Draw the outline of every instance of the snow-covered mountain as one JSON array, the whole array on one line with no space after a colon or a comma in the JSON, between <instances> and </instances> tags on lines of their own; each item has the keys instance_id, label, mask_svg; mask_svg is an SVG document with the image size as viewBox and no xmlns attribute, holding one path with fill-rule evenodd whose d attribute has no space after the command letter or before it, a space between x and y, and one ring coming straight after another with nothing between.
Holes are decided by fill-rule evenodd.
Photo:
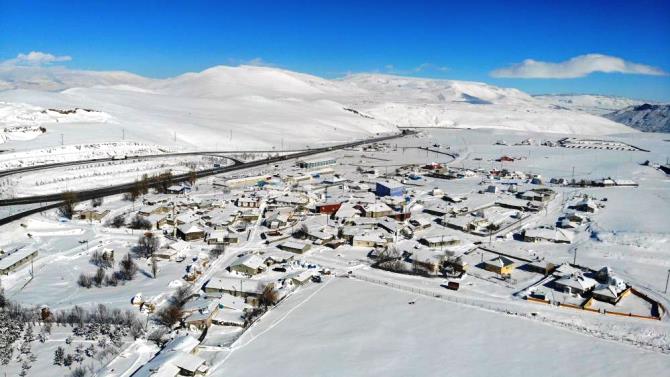
<instances>
[{"instance_id":1,"label":"snow-covered mountain","mask_svg":"<svg viewBox=\"0 0 670 377\"><path fill-rule=\"evenodd\" d=\"M602 115L632 106L641 105L645 103L645 101L623 97L602 95L578 94L559 94L557 95L537 95L533 98L544 102L551 106L561 109L567 109L584 112L596 115Z\"/></svg>"},{"instance_id":2,"label":"snow-covered mountain","mask_svg":"<svg viewBox=\"0 0 670 377\"><path fill-rule=\"evenodd\" d=\"M146 85L153 80L124 71L98 71L74 70L59 66L48 67L36 66L27 66L5 65L0 65L0 90L23 89L28 89L52 91L63 90L74 87L82 87L120 85L126 85L141 86Z\"/></svg>"},{"instance_id":3,"label":"snow-covered mountain","mask_svg":"<svg viewBox=\"0 0 670 377\"><path fill-rule=\"evenodd\" d=\"M10 76L17 79L11 89L0 92L0 125L42 125L48 131L29 143L31 148L59 144L61 132L67 144L118 140L122 135L131 140L161 144L172 147L229 148L295 147L328 142L339 142L397 130L404 126L476 128L488 128L578 134L608 134L634 131L629 128L606 119L566 109L559 109L518 90L474 82L424 79L372 74L356 74L335 81L276 68L249 66L218 66L196 73L189 73L166 79L151 79L125 73L91 72L48 69L40 88L68 88L60 91L20 89L31 85L20 82L21 74ZM60 117L46 116L42 111L49 108L58 109L86 108L98 111L76 118L71 113ZM17 144L10 147L25 149L29 145Z\"/></svg>"},{"instance_id":4,"label":"snow-covered mountain","mask_svg":"<svg viewBox=\"0 0 670 377\"><path fill-rule=\"evenodd\" d=\"M454 102L458 103L481 104L529 104L534 103L532 97L525 93L513 88L502 88L478 82L428 79L377 74L355 74L345 77L342 81L367 91L371 98L379 102L387 101L438 104Z\"/></svg>"},{"instance_id":5,"label":"snow-covered mountain","mask_svg":"<svg viewBox=\"0 0 670 377\"><path fill-rule=\"evenodd\" d=\"M604 115L607 118L619 123L621 123L644 132L661 132L670 133L670 105L646 104L632 106Z\"/></svg>"},{"instance_id":6,"label":"snow-covered mountain","mask_svg":"<svg viewBox=\"0 0 670 377\"><path fill-rule=\"evenodd\" d=\"M610 134L632 131L627 128L603 118L567 109L557 108L516 89L495 87L484 83L459 81L413 78L373 74L359 74L346 77L343 81L368 92L367 96L357 99L352 106L376 118L401 127L497 128L521 131L578 134Z\"/></svg>"}]
</instances>

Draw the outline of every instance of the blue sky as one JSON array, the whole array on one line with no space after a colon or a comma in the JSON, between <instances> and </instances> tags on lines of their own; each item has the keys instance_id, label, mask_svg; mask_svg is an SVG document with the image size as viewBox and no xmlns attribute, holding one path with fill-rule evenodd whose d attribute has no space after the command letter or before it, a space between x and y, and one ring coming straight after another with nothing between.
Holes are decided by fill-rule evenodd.
<instances>
[{"instance_id":1,"label":"blue sky","mask_svg":"<svg viewBox=\"0 0 670 377\"><path fill-rule=\"evenodd\" d=\"M46 1L42 2L0 0L0 60L15 59L18 54L36 51L71 57L71 61L54 63L77 69L124 70L151 77L167 77L190 71L197 71L219 64L235 65L247 62L259 62L326 77L340 77L349 72L378 72L452 79L485 81L496 85L516 87L531 93L598 93L670 101L670 1L560 1L550 5L540 1L406 1L367 2L355 1L318 2L242 1ZM537 78L537 65L492 73L528 59L549 63L561 63L587 54L600 54L607 57L591 59L579 58L573 64L554 66L541 63L539 69L555 76L558 69L560 78ZM583 66L609 67L622 63L626 67L613 73L582 71Z\"/></svg>"}]
</instances>

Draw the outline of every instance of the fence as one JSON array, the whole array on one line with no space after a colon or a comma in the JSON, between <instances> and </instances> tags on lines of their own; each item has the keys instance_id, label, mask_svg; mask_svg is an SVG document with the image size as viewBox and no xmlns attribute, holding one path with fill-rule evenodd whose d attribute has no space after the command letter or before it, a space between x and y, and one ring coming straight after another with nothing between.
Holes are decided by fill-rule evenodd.
<instances>
[{"instance_id":1,"label":"fence","mask_svg":"<svg viewBox=\"0 0 670 377\"><path fill-rule=\"evenodd\" d=\"M352 273L350 277L360 280L393 288L445 301L478 308L528 319L534 319L555 326L565 328L588 335L603 339L621 342L642 348L660 352L666 354L670 354L670 346L664 346L626 336L618 336L596 329L554 319L544 316L536 316L537 313L530 311L529 308L515 302L497 303L490 301L480 300L469 297L460 297L447 294L445 287L445 294L440 294L436 292L364 276ZM529 300L533 302L549 304L548 307L554 306L542 300ZM522 309L519 312L511 310L512 306ZM595 309L588 309L576 308L590 312L595 312ZM634 315L624 314L628 317L638 317ZM652 317L640 317L638 318L645 318L658 319Z\"/></svg>"}]
</instances>

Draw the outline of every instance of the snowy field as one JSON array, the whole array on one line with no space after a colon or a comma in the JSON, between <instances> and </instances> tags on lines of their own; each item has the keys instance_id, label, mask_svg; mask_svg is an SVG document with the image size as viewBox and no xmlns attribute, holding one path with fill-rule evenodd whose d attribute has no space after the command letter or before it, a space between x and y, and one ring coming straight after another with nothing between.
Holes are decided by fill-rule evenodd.
<instances>
[{"instance_id":1,"label":"snowy field","mask_svg":"<svg viewBox=\"0 0 670 377\"><path fill-rule=\"evenodd\" d=\"M234 345L224 364L212 372L212 376L250 376L271 374L275 376L317 375L322 376L367 376L371 375L402 376L414 375L431 376L457 375L462 376L490 376L493 367L504 375L516 376L539 370L546 376L580 375L585 376L629 376L632 370L641 375L663 375L670 364L670 357L592 338L531 321L464 307L354 280L336 279L296 294L242 336Z\"/></svg>"}]
</instances>

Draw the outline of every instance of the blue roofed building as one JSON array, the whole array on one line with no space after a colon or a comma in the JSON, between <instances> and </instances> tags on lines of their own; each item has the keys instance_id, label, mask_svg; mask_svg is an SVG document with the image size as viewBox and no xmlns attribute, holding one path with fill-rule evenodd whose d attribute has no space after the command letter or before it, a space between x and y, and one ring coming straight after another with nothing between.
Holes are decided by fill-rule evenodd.
<instances>
[{"instance_id":1,"label":"blue roofed building","mask_svg":"<svg viewBox=\"0 0 670 377\"><path fill-rule=\"evenodd\" d=\"M398 182L394 181L380 181L376 183L375 194L380 197L387 196L402 196L404 191L403 185Z\"/></svg>"}]
</instances>

